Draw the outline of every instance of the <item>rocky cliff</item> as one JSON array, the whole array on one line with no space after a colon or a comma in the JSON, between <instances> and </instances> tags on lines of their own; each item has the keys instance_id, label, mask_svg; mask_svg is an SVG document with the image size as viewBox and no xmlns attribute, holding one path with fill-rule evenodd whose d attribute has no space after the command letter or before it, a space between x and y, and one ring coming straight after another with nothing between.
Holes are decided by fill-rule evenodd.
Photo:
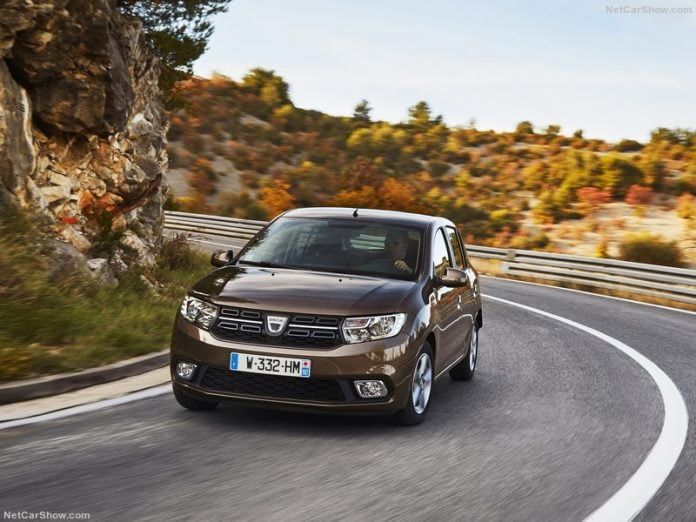
<instances>
[{"instance_id":1,"label":"rocky cliff","mask_svg":"<svg viewBox=\"0 0 696 522\"><path fill-rule=\"evenodd\" d=\"M159 70L158 60L147 50L139 21L121 16L110 0L1 0L0 5L0 206L11 205L33 210L46 220L54 234L70 246L62 245L61 250L71 258L105 258L114 272L124 271L131 263L151 263L161 237L162 207L166 189L162 179L167 162L165 138L167 119L158 99L157 81ZM100 265L92 261L85 266Z\"/></svg>"}]
</instances>

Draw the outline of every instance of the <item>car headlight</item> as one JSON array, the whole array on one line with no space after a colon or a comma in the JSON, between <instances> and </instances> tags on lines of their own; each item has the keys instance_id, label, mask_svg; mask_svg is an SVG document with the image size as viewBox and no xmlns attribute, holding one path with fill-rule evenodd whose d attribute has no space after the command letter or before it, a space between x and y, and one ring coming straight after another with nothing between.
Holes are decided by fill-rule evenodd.
<instances>
[{"instance_id":1,"label":"car headlight","mask_svg":"<svg viewBox=\"0 0 696 522\"><path fill-rule=\"evenodd\" d=\"M387 338L392 337L398 334L403 326L406 318L406 314L401 313L387 315L364 317L359 317L347 318L344 322L342 327L345 340L349 343L357 343Z\"/></svg>"},{"instance_id":2,"label":"car headlight","mask_svg":"<svg viewBox=\"0 0 696 522\"><path fill-rule=\"evenodd\" d=\"M191 296L186 296L183 301L180 309L182 316L191 322L204 329L209 329L213 324L217 315L217 311L218 307L214 305Z\"/></svg>"}]
</instances>

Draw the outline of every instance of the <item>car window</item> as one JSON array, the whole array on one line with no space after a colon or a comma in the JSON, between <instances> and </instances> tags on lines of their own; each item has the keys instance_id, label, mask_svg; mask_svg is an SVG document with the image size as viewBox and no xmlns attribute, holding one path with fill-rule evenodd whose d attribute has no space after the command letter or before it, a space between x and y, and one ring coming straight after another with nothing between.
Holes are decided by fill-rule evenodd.
<instances>
[{"instance_id":1,"label":"car window","mask_svg":"<svg viewBox=\"0 0 696 522\"><path fill-rule=\"evenodd\" d=\"M452 266L452 263L445 238L442 229L438 229L433 246L433 262L434 274L439 277L441 277L445 274L446 268Z\"/></svg>"},{"instance_id":2,"label":"car window","mask_svg":"<svg viewBox=\"0 0 696 522\"><path fill-rule=\"evenodd\" d=\"M453 227L446 227L447 234L452 250L454 254L455 264L455 268L465 268L466 265L462 246L458 235L456 231Z\"/></svg>"},{"instance_id":3,"label":"car window","mask_svg":"<svg viewBox=\"0 0 696 522\"><path fill-rule=\"evenodd\" d=\"M416 280L420 271L423 229L387 223L373 222L364 219L350 220L335 218L303 218L281 217L256 236L240 255L239 263L314 270L363 275L370 275L401 279Z\"/></svg>"}]
</instances>

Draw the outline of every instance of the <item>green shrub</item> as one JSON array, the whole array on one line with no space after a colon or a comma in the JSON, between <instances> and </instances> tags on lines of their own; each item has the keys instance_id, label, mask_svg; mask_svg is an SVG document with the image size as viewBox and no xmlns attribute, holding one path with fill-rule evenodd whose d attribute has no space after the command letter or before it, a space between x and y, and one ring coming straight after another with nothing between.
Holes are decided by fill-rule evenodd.
<instances>
[{"instance_id":1,"label":"green shrub","mask_svg":"<svg viewBox=\"0 0 696 522\"><path fill-rule=\"evenodd\" d=\"M646 232L627 234L620 244L620 253L619 257L624 260L642 263L681 267L685 266L683 254L677 243L673 241L667 241L657 235Z\"/></svg>"},{"instance_id":2,"label":"green shrub","mask_svg":"<svg viewBox=\"0 0 696 522\"><path fill-rule=\"evenodd\" d=\"M624 139L617 143L615 149L620 152L629 152L642 150L643 146L642 144L635 140L629 139Z\"/></svg>"},{"instance_id":3,"label":"green shrub","mask_svg":"<svg viewBox=\"0 0 696 522\"><path fill-rule=\"evenodd\" d=\"M157 257L157 265L160 269L167 270L175 270L179 269L188 270L194 270L200 263L200 254L192 249L185 234L176 234L174 237L168 238L164 241Z\"/></svg>"}]
</instances>

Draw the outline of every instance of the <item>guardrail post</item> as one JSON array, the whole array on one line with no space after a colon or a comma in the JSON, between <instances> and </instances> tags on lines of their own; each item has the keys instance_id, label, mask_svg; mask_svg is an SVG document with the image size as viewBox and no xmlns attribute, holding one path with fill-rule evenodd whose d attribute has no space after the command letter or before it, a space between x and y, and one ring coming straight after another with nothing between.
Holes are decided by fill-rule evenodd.
<instances>
[{"instance_id":1,"label":"guardrail post","mask_svg":"<svg viewBox=\"0 0 696 522\"><path fill-rule=\"evenodd\" d=\"M515 259L516 251L511 249L508 249L506 253L506 260L509 261L514 261Z\"/></svg>"}]
</instances>

